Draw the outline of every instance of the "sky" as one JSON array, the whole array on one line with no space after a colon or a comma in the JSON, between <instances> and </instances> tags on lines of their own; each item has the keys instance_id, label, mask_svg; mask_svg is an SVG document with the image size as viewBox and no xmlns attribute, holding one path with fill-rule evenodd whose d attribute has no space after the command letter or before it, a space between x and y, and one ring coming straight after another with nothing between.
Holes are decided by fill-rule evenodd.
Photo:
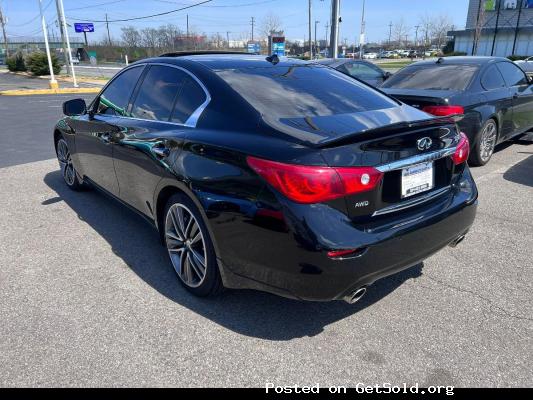
<instances>
[{"instance_id":1,"label":"sky","mask_svg":"<svg viewBox=\"0 0 533 400\"><path fill-rule=\"evenodd\" d=\"M152 18L127 22L110 22L109 27L113 38L119 38L121 27L129 25L141 28L158 26L171 23L185 30L187 13L189 17L191 30L209 35L219 33L225 38L228 31L230 40L250 39L251 31L251 17L255 18L257 36L264 19L270 13L280 18L287 39L302 40L308 36L308 0L213 0L205 4L182 11ZM448 15L456 29L465 28L468 0L366 0L366 43L387 40L389 33L389 24L397 22L402 19L410 31L411 41L415 37L415 27L423 15ZM106 13L111 21L165 12L198 3L203 0L64 0L65 14L69 23L88 21L104 21ZM0 5L8 19L7 28L8 36L41 36L38 0L0 0ZM343 21L340 30L340 39L353 43L358 41L361 23L361 13L363 0L341 0L341 16ZM330 20L330 0L312 0L313 8L313 23L317 19L317 39L326 39L326 25ZM57 34L55 0L42 0L49 29ZM95 22L95 33L89 34L89 40L101 40L106 33L106 23ZM70 36L81 36L70 30Z\"/></svg>"}]
</instances>

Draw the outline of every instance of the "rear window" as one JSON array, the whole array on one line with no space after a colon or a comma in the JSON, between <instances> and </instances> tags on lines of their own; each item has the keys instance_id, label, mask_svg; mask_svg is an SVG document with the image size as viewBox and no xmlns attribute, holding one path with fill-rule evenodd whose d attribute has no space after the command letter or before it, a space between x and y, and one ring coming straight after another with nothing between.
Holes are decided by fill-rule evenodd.
<instances>
[{"instance_id":1,"label":"rear window","mask_svg":"<svg viewBox=\"0 0 533 400\"><path fill-rule=\"evenodd\" d=\"M262 114L278 118L328 116L332 115L354 113L395 107L399 104L388 97L349 77L339 72L329 68L315 65L307 66L281 66L219 70L217 74Z\"/></svg>"},{"instance_id":2,"label":"rear window","mask_svg":"<svg viewBox=\"0 0 533 400\"><path fill-rule=\"evenodd\" d=\"M382 86L384 88L409 89L436 90L465 90L478 70L478 66L474 65L441 65L436 64L432 65L424 65L408 67L400 71L387 80Z\"/></svg>"}]
</instances>

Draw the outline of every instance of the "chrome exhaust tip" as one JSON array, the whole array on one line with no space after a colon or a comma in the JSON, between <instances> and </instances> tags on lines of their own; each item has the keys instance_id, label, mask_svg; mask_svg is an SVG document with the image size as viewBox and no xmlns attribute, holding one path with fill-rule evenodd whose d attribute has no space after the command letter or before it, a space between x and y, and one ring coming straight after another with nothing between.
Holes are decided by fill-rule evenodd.
<instances>
[{"instance_id":1,"label":"chrome exhaust tip","mask_svg":"<svg viewBox=\"0 0 533 400\"><path fill-rule=\"evenodd\" d=\"M457 247L464 239L465 239L466 235L461 235L461 236L457 238L448 245L453 248Z\"/></svg>"},{"instance_id":2,"label":"chrome exhaust tip","mask_svg":"<svg viewBox=\"0 0 533 400\"><path fill-rule=\"evenodd\" d=\"M354 304L361 300L363 298L367 291L367 287L361 287L344 298L344 301L348 303L349 304Z\"/></svg>"}]
</instances>

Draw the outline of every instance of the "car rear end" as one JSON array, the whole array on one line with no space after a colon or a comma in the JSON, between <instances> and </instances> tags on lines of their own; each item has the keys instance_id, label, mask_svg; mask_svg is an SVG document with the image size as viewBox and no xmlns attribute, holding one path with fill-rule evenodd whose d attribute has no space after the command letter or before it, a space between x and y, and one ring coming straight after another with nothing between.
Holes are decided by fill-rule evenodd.
<instances>
[{"instance_id":1,"label":"car rear end","mask_svg":"<svg viewBox=\"0 0 533 400\"><path fill-rule=\"evenodd\" d=\"M250 233L239 250L232 253L232 272L253 282L251 286L289 297L319 301L337 299L353 302L365 288L381 278L416 265L444 247L456 244L462 240L472 225L476 214L477 190L466 163L469 151L468 139L459 132L453 118L433 118L408 106L402 106L356 81L352 83L333 71L326 73L336 75L327 79L332 96L338 99L343 96L343 87L335 87L337 79L356 86L353 93L346 93L349 104L342 100L337 110L328 94L314 94L312 84L320 85L321 74L309 74L295 67L279 68L259 74L263 78L269 75L269 86L284 85L292 90L308 87L292 101L288 96L278 103L264 91L248 92L243 82L233 85L255 108L263 111L263 126L268 134L284 135L299 140L298 144L287 142L288 147L301 150L306 156L282 159L274 153L257 150L246 157L250 171L263 181L264 186L255 202L256 208L246 229ZM310 96L322 96L319 103L329 105L328 109L317 113L317 99ZM351 102L355 98L368 106L366 110ZM230 82L236 83L234 72L223 77ZM359 108L356 112L343 113L344 107ZM240 78L251 73L240 70Z\"/></svg>"}]
</instances>

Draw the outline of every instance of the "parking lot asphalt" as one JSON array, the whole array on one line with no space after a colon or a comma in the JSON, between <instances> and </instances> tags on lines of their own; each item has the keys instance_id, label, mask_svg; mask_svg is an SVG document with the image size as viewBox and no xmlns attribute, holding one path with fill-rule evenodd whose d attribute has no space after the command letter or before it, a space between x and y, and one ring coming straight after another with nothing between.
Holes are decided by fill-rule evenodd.
<instances>
[{"instance_id":1,"label":"parking lot asphalt","mask_svg":"<svg viewBox=\"0 0 533 400\"><path fill-rule=\"evenodd\" d=\"M464 242L456 249L448 248L427 260L424 264L376 283L359 304L298 302L254 291L228 291L217 299L196 299L181 288L154 230L139 217L96 191L73 193L64 185L52 152L51 130L66 96L0 97L0 386L263 386L268 382L283 384L355 385L360 382L371 385L382 383L466 386L533 386L533 143L530 139L500 146L489 166L473 170L480 190L479 211L475 225Z\"/></svg>"}]
</instances>

